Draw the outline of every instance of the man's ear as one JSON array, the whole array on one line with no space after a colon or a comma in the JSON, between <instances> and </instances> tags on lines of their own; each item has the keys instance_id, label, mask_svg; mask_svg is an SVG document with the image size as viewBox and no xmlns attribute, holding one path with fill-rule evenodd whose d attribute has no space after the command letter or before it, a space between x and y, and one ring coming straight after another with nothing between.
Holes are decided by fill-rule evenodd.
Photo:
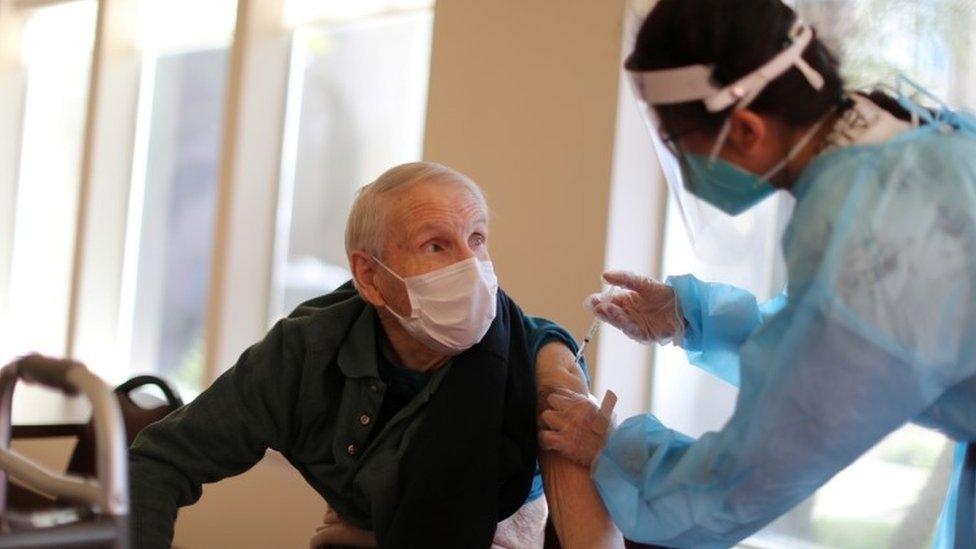
<instances>
[{"instance_id":1,"label":"man's ear","mask_svg":"<svg viewBox=\"0 0 976 549\"><path fill-rule=\"evenodd\" d=\"M736 152L743 155L753 155L761 145L770 129L766 120L760 115L748 109L742 109L733 112L730 119L730 126L727 143Z\"/></svg>"},{"instance_id":2,"label":"man's ear","mask_svg":"<svg viewBox=\"0 0 976 549\"><path fill-rule=\"evenodd\" d=\"M379 267L369 254L359 251L355 251L349 256L349 261L352 272L354 283L361 296L369 303L377 308L383 308L386 304L378 288L375 280L379 272Z\"/></svg>"}]
</instances>

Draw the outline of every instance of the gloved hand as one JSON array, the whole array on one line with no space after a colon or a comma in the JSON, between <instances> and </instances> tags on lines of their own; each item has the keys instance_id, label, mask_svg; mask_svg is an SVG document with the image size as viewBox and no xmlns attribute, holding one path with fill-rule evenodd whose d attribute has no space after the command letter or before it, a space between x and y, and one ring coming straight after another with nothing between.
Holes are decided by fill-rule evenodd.
<instances>
[{"instance_id":1,"label":"gloved hand","mask_svg":"<svg viewBox=\"0 0 976 549\"><path fill-rule=\"evenodd\" d=\"M542 449L555 451L577 464L590 468L605 444L613 427L612 409L616 402L616 395L608 391L601 405L597 405L595 398L588 394L582 394L563 388L557 388L545 398L549 408L541 413L542 429L540 433L540 445Z\"/></svg>"},{"instance_id":2,"label":"gloved hand","mask_svg":"<svg viewBox=\"0 0 976 549\"><path fill-rule=\"evenodd\" d=\"M598 318L616 327L630 338L643 343L655 343L663 345L673 341L681 343L684 332L684 322L674 289L649 277L621 271L609 271L604 274L604 280L615 287L605 292L591 295L586 299L585 304Z\"/></svg>"}]
</instances>

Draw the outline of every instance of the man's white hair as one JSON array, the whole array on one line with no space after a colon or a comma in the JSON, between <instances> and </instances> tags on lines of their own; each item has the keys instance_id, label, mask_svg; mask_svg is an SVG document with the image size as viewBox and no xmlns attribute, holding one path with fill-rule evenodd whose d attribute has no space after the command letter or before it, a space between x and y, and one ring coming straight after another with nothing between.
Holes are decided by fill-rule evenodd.
<instances>
[{"instance_id":1,"label":"man's white hair","mask_svg":"<svg viewBox=\"0 0 976 549\"><path fill-rule=\"evenodd\" d=\"M436 180L461 185L467 189L484 204L487 213L487 202L483 190L467 176L449 167L433 162L414 162L396 166L381 174L375 181L364 186L358 191L347 222L345 241L347 256L358 250L379 256L383 249L384 241L388 233L387 221L389 212L389 198L396 193L404 191L415 185L425 181Z\"/></svg>"}]
</instances>

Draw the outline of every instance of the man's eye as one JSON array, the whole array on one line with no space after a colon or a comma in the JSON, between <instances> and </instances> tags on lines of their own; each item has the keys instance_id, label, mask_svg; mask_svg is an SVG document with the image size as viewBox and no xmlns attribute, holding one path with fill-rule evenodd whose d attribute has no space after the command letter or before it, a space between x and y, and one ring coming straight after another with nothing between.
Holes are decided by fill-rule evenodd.
<instances>
[{"instance_id":1,"label":"man's eye","mask_svg":"<svg viewBox=\"0 0 976 549\"><path fill-rule=\"evenodd\" d=\"M486 238L482 235L476 235L474 236L473 236L471 241L473 246L477 247L482 246L486 243Z\"/></svg>"},{"instance_id":2,"label":"man's eye","mask_svg":"<svg viewBox=\"0 0 976 549\"><path fill-rule=\"evenodd\" d=\"M424 246L424 250L428 252L438 253L444 250L444 249L440 244L436 243L429 243Z\"/></svg>"}]
</instances>

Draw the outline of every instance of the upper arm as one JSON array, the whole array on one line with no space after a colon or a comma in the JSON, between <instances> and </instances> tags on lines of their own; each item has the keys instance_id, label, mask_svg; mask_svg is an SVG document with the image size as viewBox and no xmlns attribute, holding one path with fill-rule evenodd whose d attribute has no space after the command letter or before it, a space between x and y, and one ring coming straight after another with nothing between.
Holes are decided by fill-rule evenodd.
<instances>
[{"instance_id":1,"label":"upper arm","mask_svg":"<svg viewBox=\"0 0 976 549\"><path fill-rule=\"evenodd\" d=\"M588 468L579 466L557 453L542 451L540 456L546 496L551 518L562 545L568 549L598 547L605 548L622 547L622 538L606 511L593 483ZM586 373L575 361L575 346L565 333L561 331L562 337L551 337L539 347L536 356L535 370L539 397L539 414L544 410L546 397L554 388L561 387L581 393L588 393L588 381Z\"/></svg>"},{"instance_id":2,"label":"upper arm","mask_svg":"<svg viewBox=\"0 0 976 549\"><path fill-rule=\"evenodd\" d=\"M541 393L555 387L564 387L579 392L588 391L589 379L585 364L585 359L581 360L581 364L576 363L574 359L578 348L576 341L568 331L554 322L541 317L525 316L524 321L528 351L534 359L537 389Z\"/></svg>"},{"instance_id":3,"label":"upper arm","mask_svg":"<svg viewBox=\"0 0 976 549\"><path fill-rule=\"evenodd\" d=\"M536 379L538 392L542 394L550 392L552 388L562 387L583 393L588 391L588 385L584 372L574 359L574 354L565 343L558 341L549 341L539 350L536 356Z\"/></svg>"}]
</instances>

